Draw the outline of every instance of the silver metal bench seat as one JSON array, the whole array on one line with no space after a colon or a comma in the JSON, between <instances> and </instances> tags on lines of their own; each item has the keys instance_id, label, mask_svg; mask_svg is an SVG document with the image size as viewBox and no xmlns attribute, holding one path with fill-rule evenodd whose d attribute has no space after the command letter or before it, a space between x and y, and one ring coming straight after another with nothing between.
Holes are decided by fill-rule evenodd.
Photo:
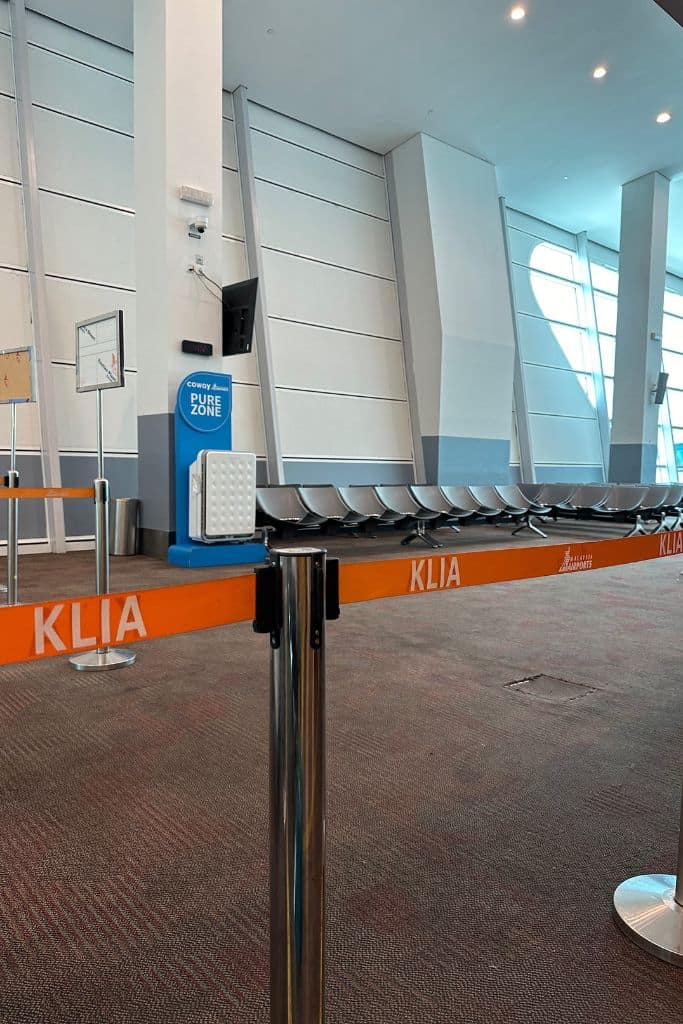
<instances>
[{"instance_id":1,"label":"silver metal bench seat","mask_svg":"<svg viewBox=\"0 0 683 1024\"><path fill-rule=\"evenodd\" d=\"M295 485L268 485L257 487L256 494L257 507L272 521L281 525L292 525L302 528L315 528L327 521L327 516L314 513L304 504Z\"/></svg>"},{"instance_id":2,"label":"silver metal bench seat","mask_svg":"<svg viewBox=\"0 0 683 1024\"><path fill-rule=\"evenodd\" d=\"M415 520L415 528L400 542L406 547L416 539L433 548L440 548L444 546L426 531L426 523L437 519L441 513L432 509L425 508L417 502L406 485L376 485L375 490L381 502L389 509L400 514L403 518Z\"/></svg>"},{"instance_id":3,"label":"silver metal bench seat","mask_svg":"<svg viewBox=\"0 0 683 1024\"><path fill-rule=\"evenodd\" d=\"M300 485L297 489L302 502L313 514L323 516L329 521L334 521L343 526L355 526L366 521L369 517L351 509L333 485Z\"/></svg>"},{"instance_id":4,"label":"silver metal bench seat","mask_svg":"<svg viewBox=\"0 0 683 1024\"><path fill-rule=\"evenodd\" d=\"M453 510L464 513L483 516L487 518L494 518L499 516L499 512L482 506L480 502L474 498L469 488L462 485L444 485L439 488L445 499L451 504Z\"/></svg>"},{"instance_id":5,"label":"silver metal bench seat","mask_svg":"<svg viewBox=\"0 0 683 1024\"><path fill-rule=\"evenodd\" d=\"M380 500L373 486L369 485L346 485L338 488L340 496L352 511L383 523L398 523L406 517L402 514L392 511Z\"/></svg>"},{"instance_id":6,"label":"silver metal bench seat","mask_svg":"<svg viewBox=\"0 0 683 1024\"><path fill-rule=\"evenodd\" d=\"M460 520L474 514L469 510L462 510L454 507L450 501L446 499L441 489L435 485L414 485L409 488L411 494L424 510L437 512L439 516L437 527L447 527L458 533L460 528L458 524Z\"/></svg>"},{"instance_id":7,"label":"silver metal bench seat","mask_svg":"<svg viewBox=\"0 0 683 1024\"><path fill-rule=\"evenodd\" d=\"M573 513L589 511L597 511L609 498L612 485L594 484L583 484L575 487L570 499L562 502L558 502L553 505L554 510Z\"/></svg>"},{"instance_id":8,"label":"silver metal bench seat","mask_svg":"<svg viewBox=\"0 0 683 1024\"><path fill-rule=\"evenodd\" d=\"M644 523L648 520L656 520L655 532L662 530L666 519L666 509L671 489L671 484L655 484L651 485L637 486L632 489L642 493L638 505L638 513L635 518L634 526L627 536L631 536L648 533Z\"/></svg>"},{"instance_id":9,"label":"silver metal bench seat","mask_svg":"<svg viewBox=\"0 0 683 1024\"><path fill-rule=\"evenodd\" d=\"M520 523L513 531L513 536L526 529L544 538L548 536L536 524L535 519L539 517L545 517L550 514L551 508L527 497L517 485L497 485L493 489L506 504L508 513L520 519ZM518 515L522 509L522 516Z\"/></svg>"}]
</instances>

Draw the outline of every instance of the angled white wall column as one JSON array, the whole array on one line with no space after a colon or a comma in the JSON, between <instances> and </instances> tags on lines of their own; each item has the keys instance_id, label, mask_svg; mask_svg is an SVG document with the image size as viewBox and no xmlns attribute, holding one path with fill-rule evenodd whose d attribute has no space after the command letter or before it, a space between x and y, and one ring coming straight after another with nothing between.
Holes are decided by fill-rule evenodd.
<instances>
[{"instance_id":1,"label":"angled white wall column","mask_svg":"<svg viewBox=\"0 0 683 1024\"><path fill-rule=\"evenodd\" d=\"M44 250L37 175L32 99L29 73L26 22L26 10L24 0L10 0L11 29L21 173L23 185L23 200L26 232L28 273L32 323L35 352L43 484L49 487L61 487L61 479L54 379L52 372L50 342L47 327L47 305L44 262ZM45 501L47 538L51 550L62 554L66 549L63 501Z\"/></svg>"},{"instance_id":2,"label":"angled white wall column","mask_svg":"<svg viewBox=\"0 0 683 1024\"><path fill-rule=\"evenodd\" d=\"M535 483L536 477L525 380L523 372L517 315L517 307L512 270L506 202L505 197L499 197L499 203L507 271L510 303L515 345L513 384L514 408L516 420L519 449L521 478L524 482Z\"/></svg>"},{"instance_id":3,"label":"angled white wall column","mask_svg":"<svg viewBox=\"0 0 683 1024\"><path fill-rule=\"evenodd\" d=\"M254 323L255 347L263 413L267 477L268 483L281 485L285 482L274 378L270 333L265 290L266 286L261 247L260 228L257 205L253 157L250 132L249 113L246 88L240 85L233 94L234 122L240 185L244 218L246 252L249 275L259 278Z\"/></svg>"},{"instance_id":4,"label":"angled white wall column","mask_svg":"<svg viewBox=\"0 0 683 1024\"><path fill-rule=\"evenodd\" d=\"M145 0L135 5L135 168L138 377L139 495L142 501L142 547L145 552L162 556L173 539L175 524L174 496L173 415L177 386L184 376L196 369L222 371L222 308L220 296L187 269L201 253L206 274L221 282L222 159L222 0L200 0L192 6L191 25L188 21L188 6L173 0ZM180 185L196 186L215 197L209 210L180 200L178 191ZM215 351L210 359L181 353L183 338L212 343ZM188 219L208 214L209 226L200 241L188 237Z\"/></svg>"},{"instance_id":5,"label":"angled white wall column","mask_svg":"<svg viewBox=\"0 0 683 1024\"><path fill-rule=\"evenodd\" d=\"M416 135L391 152L388 158L392 196L404 291L404 305L411 344L405 358L412 363L416 407L410 411L421 437L427 481L437 483L504 483L509 481L514 359L514 331L495 168L490 164L425 135Z\"/></svg>"},{"instance_id":6,"label":"angled white wall column","mask_svg":"<svg viewBox=\"0 0 683 1024\"><path fill-rule=\"evenodd\" d=\"M657 436L659 406L653 405L651 393L661 368L661 340L665 283L668 222L669 180L656 171L623 185L622 192L621 233L614 397L609 479L615 482L654 482L656 474Z\"/></svg>"}]
</instances>

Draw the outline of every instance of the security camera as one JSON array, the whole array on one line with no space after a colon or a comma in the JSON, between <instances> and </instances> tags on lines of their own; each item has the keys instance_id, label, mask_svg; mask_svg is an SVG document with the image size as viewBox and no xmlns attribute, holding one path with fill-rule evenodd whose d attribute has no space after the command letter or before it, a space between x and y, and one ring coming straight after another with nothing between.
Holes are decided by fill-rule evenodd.
<instances>
[{"instance_id":1,"label":"security camera","mask_svg":"<svg viewBox=\"0 0 683 1024\"><path fill-rule=\"evenodd\" d=\"M200 239L208 227L208 217L204 216L191 218L188 222L188 231L189 237L193 238Z\"/></svg>"}]
</instances>

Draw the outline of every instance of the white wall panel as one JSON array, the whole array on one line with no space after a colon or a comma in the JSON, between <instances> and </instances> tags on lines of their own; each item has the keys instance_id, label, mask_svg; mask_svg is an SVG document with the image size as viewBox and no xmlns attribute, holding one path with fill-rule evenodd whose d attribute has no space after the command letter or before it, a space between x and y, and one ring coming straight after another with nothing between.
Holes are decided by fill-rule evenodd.
<instances>
[{"instance_id":1,"label":"white wall panel","mask_svg":"<svg viewBox=\"0 0 683 1024\"><path fill-rule=\"evenodd\" d=\"M518 332L521 352L523 361L559 367L572 368L577 371L590 372L591 364L590 343L583 329L552 323L522 314L518 318Z\"/></svg>"},{"instance_id":2,"label":"white wall panel","mask_svg":"<svg viewBox=\"0 0 683 1024\"><path fill-rule=\"evenodd\" d=\"M8 0L0 0L0 32L4 32L8 33L10 30L9 5Z\"/></svg>"},{"instance_id":3,"label":"white wall panel","mask_svg":"<svg viewBox=\"0 0 683 1024\"><path fill-rule=\"evenodd\" d=\"M13 63L12 60L11 41L9 37L5 35L0 35L0 92L14 96L14 90Z\"/></svg>"},{"instance_id":4,"label":"white wall panel","mask_svg":"<svg viewBox=\"0 0 683 1024\"><path fill-rule=\"evenodd\" d=\"M14 100L7 97L0 96L0 176L17 181L21 181L21 174L19 158L16 111L16 105Z\"/></svg>"},{"instance_id":5,"label":"white wall panel","mask_svg":"<svg viewBox=\"0 0 683 1024\"><path fill-rule=\"evenodd\" d=\"M576 236L565 230L537 219L524 213L508 208L507 213L507 220L510 228L518 229L532 235L536 235L541 239L571 249L576 249Z\"/></svg>"},{"instance_id":6,"label":"white wall panel","mask_svg":"<svg viewBox=\"0 0 683 1024\"><path fill-rule=\"evenodd\" d=\"M234 122L224 117L222 124L222 167L237 171L238 169Z\"/></svg>"},{"instance_id":7,"label":"white wall panel","mask_svg":"<svg viewBox=\"0 0 683 1024\"><path fill-rule=\"evenodd\" d=\"M27 450L40 451L40 429L38 413L38 407L36 403L25 403L17 406L17 446L19 450ZM11 416L10 407L6 405L0 405L0 450L8 451L10 446Z\"/></svg>"},{"instance_id":8,"label":"white wall panel","mask_svg":"<svg viewBox=\"0 0 683 1024\"><path fill-rule=\"evenodd\" d=\"M222 104L222 110L224 118L234 119L234 109L232 93L224 90L222 96L223 103Z\"/></svg>"},{"instance_id":9,"label":"white wall panel","mask_svg":"<svg viewBox=\"0 0 683 1024\"><path fill-rule=\"evenodd\" d=\"M513 265L512 269L518 312L556 319L571 324L579 325L581 321L581 312L579 304L579 290L572 284Z\"/></svg>"},{"instance_id":10,"label":"white wall panel","mask_svg":"<svg viewBox=\"0 0 683 1024\"><path fill-rule=\"evenodd\" d=\"M576 281L578 268L576 255L570 250L515 229L510 229L509 233L510 243L510 254L512 262L520 264L524 266L537 268L542 265L543 269L549 272Z\"/></svg>"},{"instance_id":11,"label":"white wall panel","mask_svg":"<svg viewBox=\"0 0 683 1024\"><path fill-rule=\"evenodd\" d=\"M133 88L131 83L36 47L29 45L29 66L34 103L73 115L100 125L133 134Z\"/></svg>"},{"instance_id":12,"label":"white wall panel","mask_svg":"<svg viewBox=\"0 0 683 1024\"><path fill-rule=\"evenodd\" d=\"M602 453L598 434L594 420L575 419L531 414L529 418L535 462L541 465L602 465Z\"/></svg>"},{"instance_id":13,"label":"white wall panel","mask_svg":"<svg viewBox=\"0 0 683 1024\"><path fill-rule=\"evenodd\" d=\"M260 390L255 387L239 384L235 384L233 391L233 401L232 418L233 450L251 452L259 456L265 456L265 445L260 395Z\"/></svg>"},{"instance_id":14,"label":"white wall panel","mask_svg":"<svg viewBox=\"0 0 683 1024\"><path fill-rule=\"evenodd\" d=\"M240 239L244 239L244 225L239 177L237 172L224 169L222 173L223 188L222 211L223 220L222 227L222 235L229 235ZM207 214L211 222L211 209Z\"/></svg>"},{"instance_id":15,"label":"white wall panel","mask_svg":"<svg viewBox=\"0 0 683 1024\"><path fill-rule=\"evenodd\" d=\"M76 394L75 389L75 368L57 365L53 369L58 425L59 450L92 452L96 450L97 437L96 430L96 397L94 393ZM137 408L136 404L137 374L129 374L126 378L126 387L119 389L113 389L103 392L104 446L106 451L137 451Z\"/></svg>"},{"instance_id":16,"label":"white wall panel","mask_svg":"<svg viewBox=\"0 0 683 1024\"><path fill-rule=\"evenodd\" d=\"M253 130L251 134L255 173L257 177L388 220L386 191L383 179L261 132Z\"/></svg>"},{"instance_id":17,"label":"white wall panel","mask_svg":"<svg viewBox=\"0 0 683 1024\"><path fill-rule=\"evenodd\" d=\"M44 243L45 273L131 288L135 286L134 267L134 217L130 214L43 192L40 197Z\"/></svg>"},{"instance_id":18,"label":"white wall panel","mask_svg":"<svg viewBox=\"0 0 683 1024\"><path fill-rule=\"evenodd\" d=\"M0 270L0 302L2 339L0 347L9 348L33 344L32 332L28 280L27 273L18 271Z\"/></svg>"},{"instance_id":19,"label":"white wall panel","mask_svg":"<svg viewBox=\"0 0 683 1024\"><path fill-rule=\"evenodd\" d=\"M0 182L0 265L26 268L26 251L22 196L22 188L17 185Z\"/></svg>"},{"instance_id":20,"label":"white wall panel","mask_svg":"<svg viewBox=\"0 0 683 1024\"><path fill-rule=\"evenodd\" d=\"M276 393L280 420L283 456L290 458L332 458L408 460L413 457L405 403L381 400L306 392L289 391L278 389Z\"/></svg>"},{"instance_id":21,"label":"white wall panel","mask_svg":"<svg viewBox=\"0 0 683 1024\"><path fill-rule=\"evenodd\" d=\"M137 365L136 338L135 294L128 292L67 280L46 278L48 327L54 360L75 361L75 322L117 309L122 309L124 313L124 345L125 367L134 369Z\"/></svg>"},{"instance_id":22,"label":"white wall panel","mask_svg":"<svg viewBox=\"0 0 683 1024\"><path fill-rule=\"evenodd\" d=\"M338 328L344 330L400 340L401 336L396 287L394 283L268 250L263 253L264 270L268 292L268 311L271 316Z\"/></svg>"},{"instance_id":23,"label":"white wall panel","mask_svg":"<svg viewBox=\"0 0 683 1024\"><path fill-rule=\"evenodd\" d=\"M29 10L27 16L27 36L29 41L51 50L71 57L132 81L133 77L133 54L128 51L81 32Z\"/></svg>"},{"instance_id":24,"label":"white wall panel","mask_svg":"<svg viewBox=\"0 0 683 1024\"><path fill-rule=\"evenodd\" d=\"M231 374L235 383L258 385L258 374L255 350L248 354L224 357L223 364L223 372Z\"/></svg>"},{"instance_id":25,"label":"white wall panel","mask_svg":"<svg viewBox=\"0 0 683 1024\"><path fill-rule=\"evenodd\" d=\"M394 277L393 253L388 222L384 221L258 180L256 190L263 245L367 273L390 278Z\"/></svg>"},{"instance_id":26,"label":"white wall panel","mask_svg":"<svg viewBox=\"0 0 683 1024\"><path fill-rule=\"evenodd\" d=\"M293 323L286 321L270 320L270 329L275 380L277 386L282 387L342 393L398 399L405 399L405 381L402 346L397 342Z\"/></svg>"},{"instance_id":27,"label":"white wall panel","mask_svg":"<svg viewBox=\"0 0 683 1024\"><path fill-rule=\"evenodd\" d=\"M531 365L527 365L525 369L526 390L529 411L533 413L546 413L561 416L582 417L596 419L596 411L581 383L583 379L592 395L592 377L585 376L579 379L573 371Z\"/></svg>"},{"instance_id":28,"label":"white wall panel","mask_svg":"<svg viewBox=\"0 0 683 1024\"><path fill-rule=\"evenodd\" d=\"M292 142L304 147L365 170L380 176L384 176L384 164L381 156L368 150L254 103L249 103L250 123L252 127Z\"/></svg>"},{"instance_id":29,"label":"white wall panel","mask_svg":"<svg viewBox=\"0 0 683 1024\"><path fill-rule=\"evenodd\" d=\"M134 205L133 158L133 139L41 108L34 108L34 117L39 187L92 200L132 209Z\"/></svg>"},{"instance_id":30,"label":"white wall panel","mask_svg":"<svg viewBox=\"0 0 683 1024\"><path fill-rule=\"evenodd\" d=\"M223 238L222 284L228 284L238 282L246 279L248 275L245 242ZM211 269L207 267L207 273L214 277ZM216 280L221 280L219 275Z\"/></svg>"}]
</instances>

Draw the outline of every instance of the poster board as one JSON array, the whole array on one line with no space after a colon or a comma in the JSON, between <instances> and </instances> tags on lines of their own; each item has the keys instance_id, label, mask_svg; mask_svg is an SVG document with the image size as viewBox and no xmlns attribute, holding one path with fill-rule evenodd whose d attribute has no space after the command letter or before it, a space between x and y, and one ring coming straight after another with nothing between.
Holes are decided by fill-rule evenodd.
<instances>
[{"instance_id":1,"label":"poster board","mask_svg":"<svg viewBox=\"0 0 683 1024\"><path fill-rule=\"evenodd\" d=\"M112 312L82 321L76 324L76 389L78 393L124 387L123 310L117 310Z\"/></svg>"},{"instance_id":2,"label":"poster board","mask_svg":"<svg viewBox=\"0 0 683 1024\"><path fill-rule=\"evenodd\" d=\"M0 404L23 403L34 401L34 382L32 348L18 348L20 349L0 351Z\"/></svg>"}]
</instances>

